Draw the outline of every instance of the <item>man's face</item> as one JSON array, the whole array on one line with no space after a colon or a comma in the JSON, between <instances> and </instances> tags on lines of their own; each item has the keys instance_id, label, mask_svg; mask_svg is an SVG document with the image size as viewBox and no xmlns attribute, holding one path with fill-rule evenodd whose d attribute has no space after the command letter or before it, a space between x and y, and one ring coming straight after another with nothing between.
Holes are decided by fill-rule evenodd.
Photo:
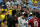
<instances>
[{"instance_id":1,"label":"man's face","mask_svg":"<svg viewBox=\"0 0 40 27\"><path fill-rule=\"evenodd\" d=\"M23 8L24 11L27 11L26 8Z\"/></svg>"},{"instance_id":2,"label":"man's face","mask_svg":"<svg viewBox=\"0 0 40 27\"><path fill-rule=\"evenodd\" d=\"M18 6L18 10L20 11L21 10L21 6Z\"/></svg>"},{"instance_id":3,"label":"man's face","mask_svg":"<svg viewBox=\"0 0 40 27\"><path fill-rule=\"evenodd\" d=\"M14 5L14 9L17 9L17 7L18 6Z\"/></svg>"}]
</instances>

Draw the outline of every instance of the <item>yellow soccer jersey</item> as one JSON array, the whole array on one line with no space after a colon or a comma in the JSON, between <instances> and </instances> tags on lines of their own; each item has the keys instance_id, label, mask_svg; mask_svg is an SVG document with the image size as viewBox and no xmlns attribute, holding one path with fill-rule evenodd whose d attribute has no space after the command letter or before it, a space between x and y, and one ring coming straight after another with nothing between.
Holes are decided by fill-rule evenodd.
<instances>
[{"instance_id":1,"label":"yellow soccer jersey","mask_svg":"<svg viewBox=\"0 0 40 27\"><path fill-rule=\"evenodd\" d=\"M4 10L7 12L7 9Z\"/></svg>"},{"instance_id":2,"label":"yellow soccer jersey","mask_svg":"<svg viewBox=\"0 0 40 27\"><path fill-rule=\"evenodd\" d=\"M9 10L9 14L11 15L12 14L12 10Z\"/></svg>"},{"instance_id":3,"label":"yellow soccer jersey","mask_svg":"<svg viewBox=\"0 0 40 27\"><path fill-rule=\"evenodd\" d=\"M2 14L1 17L2 21L4 20L5 16L5 15ZM1 24L1 25L5 24L3 22Z\"/></svg>"},{"instance_id":4,"label":"yellow soccer jersey","mask_svg":"<svg viewBox=\"0 0 40 27\"><path fill-rule=\"evenodd\" d=\"M4 21L5 15L2 14L1 17L2 21L3 19Z\"/></svg>"}]
</instances>

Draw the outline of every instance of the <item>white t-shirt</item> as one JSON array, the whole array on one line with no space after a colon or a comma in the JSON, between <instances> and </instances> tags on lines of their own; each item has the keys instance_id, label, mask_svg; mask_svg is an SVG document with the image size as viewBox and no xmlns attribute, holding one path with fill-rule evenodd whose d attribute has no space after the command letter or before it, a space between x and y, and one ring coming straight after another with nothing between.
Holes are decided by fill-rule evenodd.
<instances>
[{"instance_id":1,"label":"white t-shirt","mask_svg":"<svg viewBox=\"0 0 40 27\"><path fill-rule=\"evenodd\" d=\"M21 27L25 27L27 26L23 24L26 23L26 20L24 19L21 18L23 17L19 17L18 20L18 26Z\"/></svg>"}]
</instances>

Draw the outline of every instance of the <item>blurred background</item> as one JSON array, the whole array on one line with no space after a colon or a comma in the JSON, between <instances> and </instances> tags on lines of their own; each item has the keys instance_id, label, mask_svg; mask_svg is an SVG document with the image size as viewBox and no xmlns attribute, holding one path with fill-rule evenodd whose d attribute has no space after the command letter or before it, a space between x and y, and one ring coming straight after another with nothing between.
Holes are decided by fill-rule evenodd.
<instances>
[{"instance_id":1,"label":"blurred background","mask_svg":"<svg viewBox=\"0 0 40 27\"><path fill-rule=\"evenodd\" d=\"M17 18L21 16L25 13L29 14L28 15L29 18L30 16L30 14L33 18L32 13L33 12L37 13L36 14L36 17L40 19L40 0L0 0L0 27L8 27L7 22L8 16L11 15L12 15L12 11L14 10L18 11L16 12L16 16ZM18 27L18 26L19 25L15 26ZM7 20L4 20L5 19ZM12 27L13 27L13 26L12 25Z\"/></svg>"}]
</instances>

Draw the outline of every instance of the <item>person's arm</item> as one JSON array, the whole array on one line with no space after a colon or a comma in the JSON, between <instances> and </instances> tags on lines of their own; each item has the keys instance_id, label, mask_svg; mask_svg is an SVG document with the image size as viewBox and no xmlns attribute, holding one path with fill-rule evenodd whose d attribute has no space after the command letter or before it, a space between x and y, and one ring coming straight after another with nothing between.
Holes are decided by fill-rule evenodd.
<instances>
[{"instance_id":1,"label":"person's arm","mask_svg":"<svg viewBox=\"0 0 40 27\"><path fill-rule=\"evenodd\" d=\"M15 26L18 27L18 18L16 16L15 21Z\"/></svg>"},{"instance_id":2,"label":"person's arm","mask_svg":"<svg viewBox=\"0 0 40 27\"><path fill-rule=\"evenodd\" d=\"M31 27L31 25L28 25L28 27Z\"/></svg>"},{"instance_id":3,"label":"person's arm","mask_svg":"<svg viewBox=\"0 0 40 27\"><path fill-rule=\"evenodd\" d=\"M18 27L18 24L16 22L15 27Z\"/></svg>"},{"instance_id":4,"label":"person's arm","mask_svg":"<svg viewBox=\"0 0 40 27\"><path fill-rule=\"evenodd\" d=\"M28 23L28 27L32 26L31 25L31 20L29 20Z\"/></svg>"},{"instance_id":5,"label":"person's arm","mask_svg":"<svg viewBox=\"0 0 40 27\"><path fill-rule=\"evenodd\" d=\"M27 26L30 27L30 25Z\"/></svg>"}]
</instances>

